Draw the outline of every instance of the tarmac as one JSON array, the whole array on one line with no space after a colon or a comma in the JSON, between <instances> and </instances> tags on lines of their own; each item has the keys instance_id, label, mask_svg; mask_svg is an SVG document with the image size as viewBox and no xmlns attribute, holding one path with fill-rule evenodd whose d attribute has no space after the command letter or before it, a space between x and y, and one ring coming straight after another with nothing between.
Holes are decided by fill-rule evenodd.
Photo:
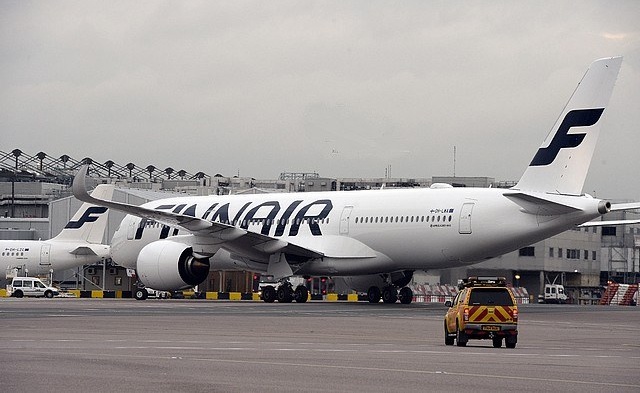
<instances>
[{"instance_id":1,"label":"tarmac","mask_svg":"<svg viewBox=\"0 0 640 393\"><path fill-rule=\"evenodd\" d=\"M493 348L490 341L470 341L467 347L444 346L443 319L446 308L440 304L415 303L410 305L355 302L272 303L196 300L75 299L71 298L41 299L1 298L0 306L0 390L7 392L299 392L413 392L420 391L527 392L554 391L567 392L640 392L640 307L615 306L520 305L519 337L516 349Z\"/></svg>"}]
</instances>

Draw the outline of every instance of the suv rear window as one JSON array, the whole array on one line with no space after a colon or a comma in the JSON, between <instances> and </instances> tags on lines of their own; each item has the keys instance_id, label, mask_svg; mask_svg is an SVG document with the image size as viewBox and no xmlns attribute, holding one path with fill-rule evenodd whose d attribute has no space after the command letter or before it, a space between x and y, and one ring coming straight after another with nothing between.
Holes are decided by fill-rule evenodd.
<instances>
[{"instance_id":1,"label":"suv rear window","mask_svg":"<svg viewBox=\"0 0 640 393\"><path fill-rule=\"evenodd\" d=\"M488 305L509 306L513 306L513 302L511 297L506 288L473 288L470 295L469 302L470 305Z\"/></svg>"}]
</instances>

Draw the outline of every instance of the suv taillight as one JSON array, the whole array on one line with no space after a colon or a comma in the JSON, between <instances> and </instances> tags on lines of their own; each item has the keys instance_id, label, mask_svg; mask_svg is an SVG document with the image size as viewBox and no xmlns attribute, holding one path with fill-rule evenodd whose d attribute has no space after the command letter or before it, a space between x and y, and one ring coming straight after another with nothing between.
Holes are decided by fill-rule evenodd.
<instances>
[{"instance_id":1,"label":"suv taillight","mask_svg":"<svg viewBox=\"0 0 640 393\"><path fill-rule=\"evenodd\" d=\"M469 308L467 307L466 306L463 310L463 319L465 322L469 321Z\"/></svg>"},{"instance_id":2,"label":"suv taillight","mask_svg":"<svg viewBox=\"0 0 640 393\"><path fill-rule=\"evenodd\" d=\"M515 308L513 310L513 322L517 322L518 320L518 310L519 309Z\"/></svg>"}]
</instances>

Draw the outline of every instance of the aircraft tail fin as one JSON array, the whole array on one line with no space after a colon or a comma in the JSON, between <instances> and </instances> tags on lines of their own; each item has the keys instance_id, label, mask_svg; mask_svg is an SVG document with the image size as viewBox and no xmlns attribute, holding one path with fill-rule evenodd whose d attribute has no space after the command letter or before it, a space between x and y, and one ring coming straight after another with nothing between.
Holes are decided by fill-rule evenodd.
<instances>
[{"instance_id":1,"label":"aircraft tail fin","mask_svg":"<svg viewBox=\"0 0 640 393\"><path fill-rule=\"evenodd\" d=\"M103 238L108 219L108 212L106 207L98 206L91 204L85 202L63 229L54 239L60 241L84 241L88 243L97 244L102 243ZM90 193L94 197L102 199L111 200L115 186L111 184L100 184Z\"/></svg>"},{"instance_id":2,"label":"aircraft tail fin","mask_svg":"<svg viewBox=\"0 0 640 393\"><path fill-rule=\"evenodd\" d=\"M622 62L622 57L612 57L596 60L591 64L555 124L514 189L525 191L531 191L575 195L581 194L584 183L597 141L600 127L598 123L604 110L608 103Z\"/></svg>"}]
</instances>

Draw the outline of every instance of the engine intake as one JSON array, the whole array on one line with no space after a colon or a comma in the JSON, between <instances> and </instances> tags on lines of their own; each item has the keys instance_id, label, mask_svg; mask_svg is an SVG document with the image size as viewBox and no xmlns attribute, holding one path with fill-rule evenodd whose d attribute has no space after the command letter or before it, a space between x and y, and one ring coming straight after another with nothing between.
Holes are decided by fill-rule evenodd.
<instances>
[{"instance_id":1,"label":"engine intake","mask_svg":"<svg viewBox=\"0 0 640 393\"><path fill-rule=\"evenodd\" d=\"M137 260L137 273L141 281L148 287L160 290L174 290L183 289L195 286L203 282L208 275L210 266L208 259L199 259L193 256L193 249L186 244L168 240L161 240L150 243L140 251Z\"/></svg>"}]
</instances>

